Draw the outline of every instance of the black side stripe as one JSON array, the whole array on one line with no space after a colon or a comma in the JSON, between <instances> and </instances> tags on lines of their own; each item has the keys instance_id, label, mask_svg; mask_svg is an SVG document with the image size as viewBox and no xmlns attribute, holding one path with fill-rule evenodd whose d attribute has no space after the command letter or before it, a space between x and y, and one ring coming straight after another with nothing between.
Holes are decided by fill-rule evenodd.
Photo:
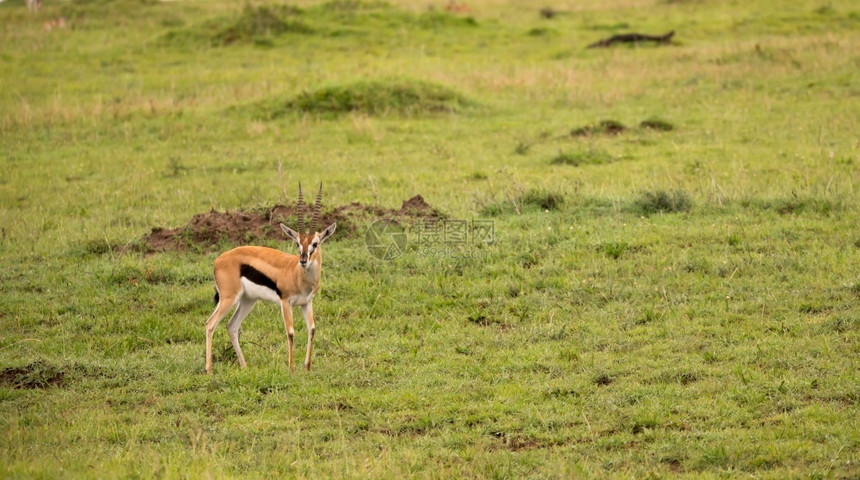
<instances>
[{"instance_id":1,"label":"black side stripe","mask_svg":"<svg viewBox=\"0 0 860 480\"><path fill-rule=\"evenodd\" d=\"M240 275L253 283L266 287L274 291L280 299L281 296L281 292L278 288L276 283L270 278L258 270L249 265L243 264L240 268Z\"/></svg>"}]
</instances>

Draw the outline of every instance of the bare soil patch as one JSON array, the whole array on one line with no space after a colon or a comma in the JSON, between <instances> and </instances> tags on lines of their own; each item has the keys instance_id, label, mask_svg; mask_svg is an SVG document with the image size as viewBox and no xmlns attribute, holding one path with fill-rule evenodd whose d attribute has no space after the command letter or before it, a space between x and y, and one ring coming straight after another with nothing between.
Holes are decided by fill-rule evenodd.
<instances>
[{"instance_id":1,"label":"bare soil patch","mask_svg":"<svg viewBox=\"0 0 860 480\"><path fill-rule=\"evenodd\" d=\"M194 215L187 225L176 228L154 228L131 248L147 252L180 251L199 249L207 250L222 244L250 244L270 240L284 241L285 237L278 224L283 222L295 229L297 224L297 210L295 204L245 211L213 211ZM426 202L420 194L402 202L401 208L397 209L366 205L354 202L331 209L323 209L320 229L337 221L337 232L332 240L355 237L360 234L360 228L374 220L385 218L399 221L410 222L420 219L441 218L442 214Z\"/></svg>"},{"instance_id":2,"label":"bare soil patch","mask_svg":"<svg viewBox=\"0 0 860 480\"><path fill-rule=\"evenodd\" d=\"M649 35L638 33L631 33L614 35L591 44L586 48L606 48L618 44L632 44L636 45L647 42L652 42L656 45L668 45L672 43L672 39L675 33L673 30L663 35Z\"/></svg>"},{"instance_id":3,"label":"bare soil patch","mask_svg":"<svg viewBox=\"0 0 860 480\"><path fill-rule=\"evenodd\" d=\"M601 135L618 135L626 131L627 127L620 122L613 120L603 120L596 124L592 125L588 125L574 129L570 132L571 136L577 137Z\"/></svg>"},{"instance_id":4,"label":"bare soil patch","mask_svg":"<svg viewBox=\"0 0 860 480\"><path fill-rule=\"evenodd\" d=\"M67 370L59 368L38 361L21 367L11 367L0 370L0 385L6 385L16 389L39 389L63 385Z\"/></svg>"},{"instance_id":5,"label":"bare soil patch","mask_svg":"<svg viewBox=\"0 0 860 480\"><path fill-rule=\"evenodd\" d=\"M492 450L506 450L514 452L542 449L563 445L565 443L552 439L546 439L538 438L526 435L518 434L509 435L507 432L497 431L490 434L498 440L498 443L493 444L491 447Z\"/></svg>"}]
</instances>

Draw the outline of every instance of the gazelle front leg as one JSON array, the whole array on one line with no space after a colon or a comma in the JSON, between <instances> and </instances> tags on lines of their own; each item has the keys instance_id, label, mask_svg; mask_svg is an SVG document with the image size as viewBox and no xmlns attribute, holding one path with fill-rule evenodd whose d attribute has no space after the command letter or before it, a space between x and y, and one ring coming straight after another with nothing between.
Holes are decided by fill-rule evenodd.
<instances>
[{"instance_id":1,"label":"gazelle front leg","mask_svg":"<svg viewBox=\"0 0 860 480\"><path fill-rule=\"evenodd\" d=\"M310 302L302 306L302 311L308 331L308 339L306 355L304 363L306 370L310 371L311 363L311 358L313 347L313 339L315 330L315 326L313 316L313 312L312 303Z\"/></svg>"},{"instance_id":2,"label":"gazelle front leg","mask_svg":"<svg viewBox=\"0 0 860 480\"><path fill-rule=\"evenodd\" d=\"M294 373L293 360L294 332L292 308L288 300L283 300L281 306L285 328L288 336L289 350L289 366L291 373Z\"/></svg>"}]
</instances>

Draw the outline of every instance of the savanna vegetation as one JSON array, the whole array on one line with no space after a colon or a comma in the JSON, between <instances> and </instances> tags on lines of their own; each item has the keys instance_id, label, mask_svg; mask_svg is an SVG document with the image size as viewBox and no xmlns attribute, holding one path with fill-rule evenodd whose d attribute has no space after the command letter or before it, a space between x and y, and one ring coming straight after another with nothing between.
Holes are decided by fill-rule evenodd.
<instances>
[{"instance_id":1,"label":"savanna vegetation","mask_svg":"<svg viewBox=\"0 0 860 480\"><path fill-rule=\"evenodd\" d=\"M49 0L34 14L19 0L0 2L0 475L4 478L463 478L653 477L856 478L860 475L860 221L860 6L848 0L612 0L604 2L472 0L449 12L444 1L163 2L147 0ZM189 232L178 249L152 249L146 240L155 228L183 228L206 212L250 212L268 222L276 204L293 205L299 180L310 189L322 181L326 214L360 210L324 248L323 290L317 298L314 370L289 374L286 339L276 306L260 303L243 325L242 344L250 368L240 370L223 325L216 333L214 376L204 374L204 322L212 311L212 260L243 240L292 250L287 241L256 233L201 243ZM375 213L398 210L409 242L397 258L379 260L368 250L364 233ZM661 34L675 30L671 43L585 48L617 33ZM400 203L420 193L442 222L432 225ZM424 233L438 224L450 229L440 248L431 248ZM484 228L482 235L456 236L463 223ZM304 328L297 313L297 351L304 348Z\"/></svg>"}]
</instances>

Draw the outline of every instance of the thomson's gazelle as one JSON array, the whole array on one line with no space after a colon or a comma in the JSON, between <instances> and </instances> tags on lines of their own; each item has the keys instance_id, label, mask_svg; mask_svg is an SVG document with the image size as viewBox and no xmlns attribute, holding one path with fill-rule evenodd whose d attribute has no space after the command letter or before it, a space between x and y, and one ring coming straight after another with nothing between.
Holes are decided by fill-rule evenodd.
<instances>
[{"instance_id":1,"label":"thomson's gazelle","mask_svg":"<svg viewBox=\"0 0 860 480\"><path fill-rule=\"evenodd\" d=\"M313 338L315 329L312 304L314 297L319 290L322 267L321 244L335 233L336 223L330 225L321 232L317 231L320 218L322 184L316 199L311 229L306 231L304 224L305 205L299 183L299 197L297 206L298 232L281 223L280 227L288 237L295 241L298 247L298 255L291 255L271 248L252 246L238 247L222 254L214 261L214 273L216 288L215 298L216 308L206 323L206 372L212 374L212 347L213 333L218 324L232 308L237 307L226 327L241 368L246 368L246 363L239 344L239 331L241 324L258 300L266 300L280 305L289 343L289 368L293 371L293 351L294 335L292 306L301 306L308 332L308 342L304 365L310 371Z\"/></svg>"}]
</instances>

